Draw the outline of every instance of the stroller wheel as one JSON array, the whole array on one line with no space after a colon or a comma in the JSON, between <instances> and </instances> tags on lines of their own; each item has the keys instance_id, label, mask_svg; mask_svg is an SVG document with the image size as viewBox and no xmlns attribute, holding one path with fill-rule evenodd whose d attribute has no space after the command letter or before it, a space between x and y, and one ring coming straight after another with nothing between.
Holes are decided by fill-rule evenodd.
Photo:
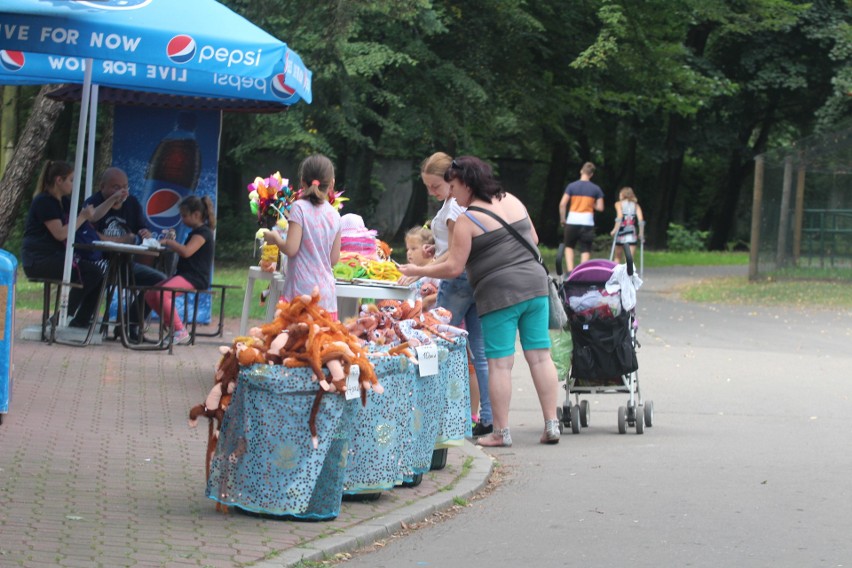
<instances>
[{"instance_id":1,"label":"stroller wheel","mask_svg":"<svg viewBox=\"0 0 852 568\"><path fill-rule=\"evenodd\" d=\"M621 405L618 409L618 430L619 434L626 434L627 418L627 408Z\"/></svg>"},{"instance_id":2,"label":"stroller wheel","mask_svg":"<svg viewBox=\"0 0 852 568\"><path fill-rule=\"evenodd\" d=\"M653 401L645 401L644 408L644 416L645 426L649 427L653 427L653 422L654 410Z\"/></svg>"},{"instance_id":3,"label":"stroller wheel","mask_svg":"<svg viewBox=\"0 0 852 568\"><path fill-rule=\"evenodd\" d=\"M422 481L422 473L420 473L413 475L410 480L404 480L401 486L404 487L416 487L420 485Z\"/></svg>"},{"instance_id":4,"label":"stroller wheel","mask_svg":"<svg viewBox=\"0 0 852 568\"><path fill-rule=\"evenodd\" d=\"M637 407L635 426L637 436L644 433L644 412Z\"/></svg>"},{"instance_id":5,"label":"stroller wheel","mask_svg":"<svg viewBox=\"0 0 852 568\"><path fill-rule=\"evenodd\" d=\"M571 407L568 405L564 405L560 408L557 408L557 416L561 423L566 426L570 426L571 422Z\"/></svg>"},{"instance_id":6,"label":"stroller wheel","mask_svg":"<svg viewBox=\"0 0 852 568\"><path fill-rule=\"evenodd\" d=\"M571 420L571 426L573 434L579 434L581 431L580 405L573 405L570 410Z\"/></svg>"},{"instance_id":7,"label":"stroller wheel","mask_svg":"<svg viewBox=\"0 0 852 568\"><path fill-rule=\"evenodd\" d=\"M580 425L583 427L588 427L590 420L590 406L588 400L581 400L580 403Z\"/></svg>"}]
</instances>

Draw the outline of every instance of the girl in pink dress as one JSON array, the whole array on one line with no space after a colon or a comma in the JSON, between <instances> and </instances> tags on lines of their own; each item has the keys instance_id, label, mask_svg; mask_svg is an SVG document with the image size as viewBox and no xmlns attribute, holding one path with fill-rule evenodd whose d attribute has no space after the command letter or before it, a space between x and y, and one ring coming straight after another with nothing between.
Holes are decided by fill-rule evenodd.
<instances>
[{"instance_id":1,"label":"girl in pink dress","mask_svg":"<svg viewBox=\"0 0 852 568\"><path fill-rule=\"evenodd\" d=\"M301 197L292 204L286 240L273 231L264 232L264 242L277 245L280 251L288 257L287 270L282 299L288 302L297 296L310 293L318 286L320 296L319 305L335 319L337 318L337 306L335 284L332 268L339 260L341 243L341 224L339 212L329 203L328 195L334 186L334 165L325 155L315 154L303 160L299 168Z\"/></svg>"}]
</instances>

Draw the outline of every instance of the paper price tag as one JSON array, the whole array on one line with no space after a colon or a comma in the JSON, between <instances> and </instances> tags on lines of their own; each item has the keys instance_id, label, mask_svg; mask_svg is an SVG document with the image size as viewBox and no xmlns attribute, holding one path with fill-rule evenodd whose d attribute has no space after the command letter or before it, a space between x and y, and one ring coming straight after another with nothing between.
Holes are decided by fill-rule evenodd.
<instances>
[{"instance_id":1,"label":"paper price tag","mask_svg":"<svg viewBox=\"0 0 852 568\"><path fill-rule=\"evenodd\" d=\"M438 374L439 370L438 367L438 350L435 344L426 345L415 347L416 356L419 362L419 376L422 377L434 375Z\"/></svg>"},{"instance_id":2,"label":"paper price tag","mask_svg":"<svg viewBox=\"0 0 852 568\"><path fill-rule=\"evenodd\" d=\"M356 365L352 365L346 381L345 399L348 400L358 398L360 394L360 368Z\"/></svg>"}]
</instances>

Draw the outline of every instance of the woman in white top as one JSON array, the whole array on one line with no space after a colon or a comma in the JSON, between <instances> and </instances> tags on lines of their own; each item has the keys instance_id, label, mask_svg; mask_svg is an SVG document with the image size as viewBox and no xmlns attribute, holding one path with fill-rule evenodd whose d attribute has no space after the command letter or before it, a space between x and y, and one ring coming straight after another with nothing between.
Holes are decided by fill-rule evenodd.
<instances>
[{"instance_id":1,"label":"woman in white top","mask_svg":"<svg viewBox=\"0 0 852 568\"><path fill-rule=\"evenodd\" d=\"M463 321L469 334L468 340L473 360L479 394L480 410L478 420L473 428L473 435L477 437L492 433L493 427L492 409L488 392L489 375L481 326L473 295L473 291L465 272L458 277L441 281L439 288L436 305L447 309L454 315L450 325L459 325ZM431 228L435 241L435 263L443 262L446 258L452 242L453 229L457 218L465 211L450 194L450 185L444 179L444 174L449 168L452 162L452 157L442 152L437 152L426 159L421 165L421 178L430 195L442 202L442 206L432 221Z\"/></svg>"}]
</instances>

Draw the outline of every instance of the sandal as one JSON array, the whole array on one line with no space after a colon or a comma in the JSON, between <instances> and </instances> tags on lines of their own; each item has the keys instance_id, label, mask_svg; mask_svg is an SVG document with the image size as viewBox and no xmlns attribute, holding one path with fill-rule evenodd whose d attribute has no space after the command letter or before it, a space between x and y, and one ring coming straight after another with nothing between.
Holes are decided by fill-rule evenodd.
<instances>
[{"instance_id":1,"label":"sandal","mask_svg":"<svg viewBox=\"0 0 852 568\"><path fill-rule=\"evenodd\" d=\"M494 429L492 433L477 439L476 444L485 447L511 447L512 443L509 428L507 427L502 429Z\"/></svg>"},{"instance_id":2,"label":"sandal","mask_svg":"<svg viewBox=\"0 0 852 568\"><path fill-rule=\"evenodd\" d=\"M559 443L560 437L559 420L545 420L545 429L540 439L540 443L545 444L555 444Z\"/></svg>"}]
</instances>

